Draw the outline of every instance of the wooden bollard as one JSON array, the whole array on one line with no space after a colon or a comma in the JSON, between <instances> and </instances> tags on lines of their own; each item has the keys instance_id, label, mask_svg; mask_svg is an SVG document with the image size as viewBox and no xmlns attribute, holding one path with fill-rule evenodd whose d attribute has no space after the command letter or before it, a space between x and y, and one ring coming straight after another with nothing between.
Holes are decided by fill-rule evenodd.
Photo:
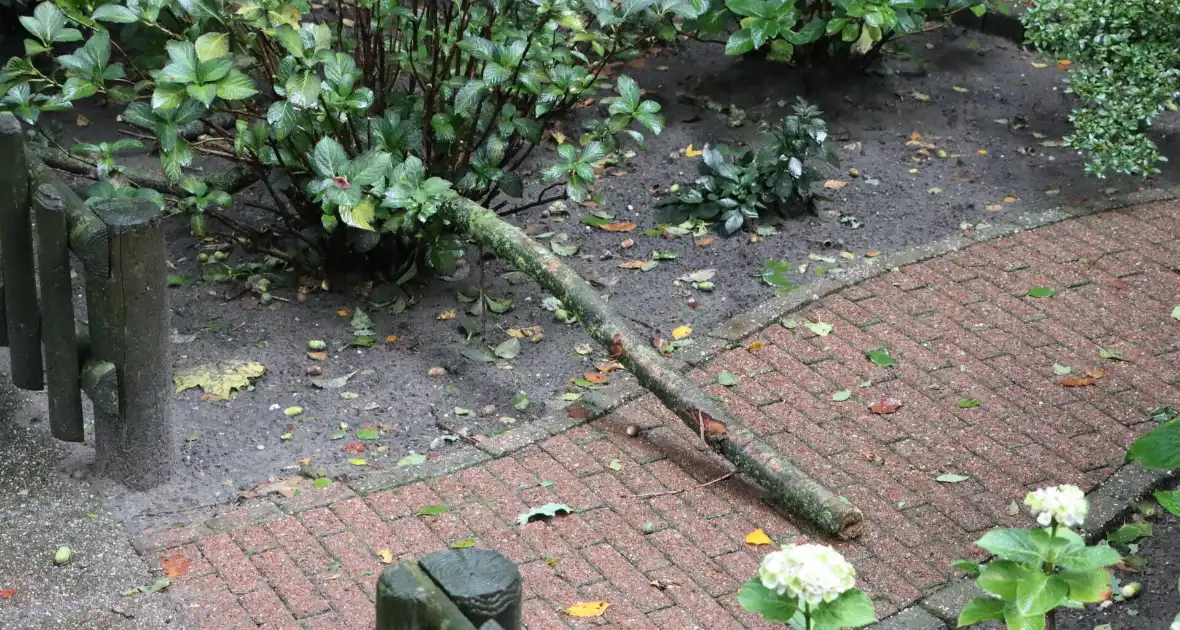
<instances>
[{"instance_id":1,"label":"wooden bollard","mask_svg":"<svg viewBox=\"0 0 1180 630\"><path fill-rule=\"evenodd\" d=\"M112 363L117 377L118 414L96 416L95 440L98 469L103 474L137 490L158 486L169 478L177 457L170 414L171 372L167 281L161 211L150 201L110 200L94 205L94 212L105 225L109 246L110 275L86 272L86 290L90 329L90 366L98 362Z\"/></svg>"},{"instance_id":2,"label":"wooden bollard","mask_svg":"<svg viewBox=\"0 0 1180 630\"><path fill-rule=\"evenodd\" d=\"M80 385L78 348L75 327L67 218L64 201L53 186L45 184L33 191L32 200L36 221L38 270L41 288L42 336L45 352L50 427L54 437L63 441L82 442L85 438Z\"/></svg>"},{"instance_id":3,"label":"wooden bollard","mask_svg":"<svg viewBox=\"0 0 1180 630\"><path fill-rule=\"evenodd\" d=\"M478 626L494 621L505 630L519 630L522 626L522 577L516 565L499 553L484 549L461 549L444 551L428 555L419 561L422 568L471 622Z\"/></svg>"},{"instance_id":4,"label":"wooden bollard","mask_svg":"<svg viewBox=\"0 0 1180 630\"><path fill-rule=\"evenodd\" d=\"M377 586L376 617L376 630L433 630L444 628L451 630L476 630L476 626L469 621L458 608L421 569L417 564L404 563L385 569L380 576Z\"/></svg>"},{"instance_id":5,"label":"wooden bollard","mask_svg":"<svg viewBox=\"0 0 1180 630\"><path fill-rule=\"evenodd\" d=\"M21 124L10 113L0 113L0 252L3 258L5 303L12 383L19 388L29 390L41 390L44 386L40 333L40 320L34 264L33 239L29 204L28 169L26 164Z\"/></svg>"}]
</instances>

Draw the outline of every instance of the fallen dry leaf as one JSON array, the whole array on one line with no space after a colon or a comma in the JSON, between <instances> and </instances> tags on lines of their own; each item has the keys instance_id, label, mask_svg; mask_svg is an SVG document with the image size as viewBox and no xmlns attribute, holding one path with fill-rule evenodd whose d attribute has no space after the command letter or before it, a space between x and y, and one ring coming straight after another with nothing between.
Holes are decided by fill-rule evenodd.
<instances>
[{"instance_id":1,"label":"fallen dry leaf","mask_svg":"<svg viewBox=\"0 0 1180 630\"><path fill-rule=\"evenodd\" d=\"M596 371L588 371L583 374L584 379L595 384L602 384L607 382L608 378L604 373Z\"/></svg>"},{"instance_id":2,"label":"fallen dry leaf","mask_svg":"<svg viewBox=\"0 0 1180 630\"><path fill-rule=\"evenodd\" d=\"M1113 289L1123 290L1127 288L1127 283L1123 279L1119 278L1114 278L1108 283Z\"/></svg>"},{"instance_id":3,"label":"fallen dry leaf","mask_svg":"<svg viewBox=\"0 0 1180 630\"><path fill-rule=\"evenodd\" d=\"M336 311L337 315L343 317L347 317L351 314L351 310L346 308L342 309L339 309Z\"/></svg>"},{"instance_id":4,"label":"fallen dry leaf","mask_svg":"<svg viewBox=\"0 0 1180 630\"><path fill-rule=\"evenodd\" d=\"M9 599L17 594L17 589L5 589L0 591L0 600L5 600Z\"/></svg>"},{"instance_id":5,"label":"fallen dry leaf","mask_svg":"<svg viewBox=\"0 0 1180 630\"><path fill-rule=\"evenodd\" d=\"M1000 204L989 204L985 206L985 210L991 212L998 212L1003 210L1005 208Z\"/></svg>"},{"instance_id":6,"label":"fallen dry leaf","mask_svg":"<svg viewBox=\"0 0 1180 630\"><path fill-rule=\"evenodd\" d=\"M672 335L674 339L679 340L684 338L688 336L693 332L692 328L685 326L681 326L676 328L672 330Z\"/></svg>"},{"instance_id":7,"label":"fallen dry leaf","mask_svg":"<svg viewBox=\"0 0 1180 630\"><path fill-rule=\"evenodd\" d=\"M703 238L695 240L695 245L699 247L704 247L708 246L712 244L714 240L712 237L707 237Z\"/></svg>"},{"instance_id":8,"label":"fallen dry leaf","mask_svg":"<svg viewBox=\"0 0 1180 630\"><path fill-rule=\"evenodd\" d=\"M1017 198L1009 195L1010 196L1006 196L1001 200L1005 203L1013 203L1017 201Z\"/></svg>"},{"instance_id":9,"label":"fallen dry leaf","mask_svg":"<svg viewBox=\"0 0 1180 630\"><path fill-rule=\"evenodd\" d=\"M457 316L456 311L452 310L448 311L440 312L437 316L437 320L446 320L453 319Z\"/></svg>"},{"instance_id":10,"label":"fallen dry leaf","mask_svg":"<svg viewBox=\"0 0 1180 630\"><path fill-rule=\"evenodd\" d=\"M630 261L625 261L618 264L617 266L622 269L641 269L648 264L648 261L640 260L632 260Z\"/></svg>"},{"instance_id":11,"label":"fallen dry leaf","mask_svg":"<svg viewBox=\"0 0 1180 630\"><path fill-rule=\"evenodd\" d=\"M319 351L317 352L307 352L308 358L314 360L319 361L323 361L327 359L327 351Z\"/></svg>"},{"instance_id":12,"label":"fallen dry leaf","mask_svg":"<svg viewBox=\"0 0 1180 630\"><path fill-rule=\"evenodd\" d=\"M871 258L879 256L881 252L877 251L868 251L870 252L866 252L865 256L869 258Z\"/></svg>"},{"instance_id":13,"label":"fallen dry leaf","mask_svg":"<svg viewBox=\"0 0 1180 630\"><path fill-rule=\"evenodd\" d=\"M184 575L190 569L191 561L182 554L175 554L161 560L161 566L165 573L166 577L175 579Z\"/></svg>"},{"instance_id":14,"label":"fallen dry leaf","mask_svg":"<svg viewBox=\"0 0 1180 630\"><path fill-rule=\"evenodd\" d=\"M694 149L693 145L689 144L685 149L685 153L686 157L698 157L703 155L703 150L698 150Z\"/></svg>"},{"instance_id":15,"label":"fallen dry leaf","mask_svg":"<svg viewBox=\"0 0 1180 630\"><path fill-rule=\"evenodd\" d=\"M600 371L606 373L624 369L624 366L616 360L599 361L595 363L595 367Z\"/></svg>"},{"instance_id":16,"label":"fallen dry leaf","mask_svg":"<svg viewBox=\"0 0 1180 630\"><path fill-rule=\"evenodd\" d=\"M634 223L628 222L623 222L621 223L610 223L601 225L600 228L605 231L612 232L628 232L633 230L638 226Z\"/></svg>"},{"instance_id":17,"label":"fallen dry leaf","mask_svg":"<svg viewBox=\"0 0 1180 630\"><path fill-rule=\"evenodd\" d=\"M828 179L824 184L824 189L835 190L839 190L847 186L849 182L841 180L833 179Z\"/></svg>"},{"instance_id":18,"label":"fallen dry leaf","mask_svg":"<svg viewBox=\"0 0 1180 630\"><path fill-rule=\"evenodd\" d=\"M883 398L869 405L868 409L873 413L882 415L894 413L900 409L903 403L899 399L893 398Z\"/></svg>"},{"instance_id":19,"label":"fallen dry leaf","mask_svg":"<svg viewBox=\"0 0 1180 630\"><path fill-rule=\"evenodd\" d=\"M573 617L596 617L601 616L610 605L607 601L592 601L590 602L584 602L570 607L565 610L566 614Z\"/></svg>"},{"instance_id":20,"label":"fallen dry leaf","mask_svg":"<svg viewBox=\"0 0 1180 630\"><path fill-rule=\"evenodd\" d=\"M1099 368L1093 368L1085 371L1085 375L1096 380L1104 377L1104 372Z\"/></svg>"},{"instance_id":21,"label":"fallen dry leaf","mask_svg":"<svg viewBox=\"0 0 1180 630\"><path fill-rule=\"evenodd\" d=\"M1084 377L1068 376L1063 378L1058 382L1065 387L1077 387L1090 386L1095 384L1095 379L1090 377Z\"/></svg>"},{"instance_id":22,"label":"fallen dry leaf","mask_svg":"<svg viewBox=\"0 0 1180 630\"><path fill-rule=\"evenodd\" d=\"M1031 61L1031 65L1035 68L1039 68L1039 69L1048 67L1048 63L1032 62Z\"/></svg>"},{"instance_id":23,"label":"fallen dry leaf","mask_svg":"<svg viewBox=\"0 0 1180 630\"><path fill-rule=\"evenodd\" d=\"M621 334L617 333L613 335L609 350L609 356L612 358L617 359L621 357L623 353L623 347Z\"/></svg>"},{"instance_id":24,"label":"fallen dry leaf","mask_svg":"<svg viewBox=\"0 0 1180 630\"><path fill-rule=\"evenodd\" d=\"M752 342L746 346L746 350L751 351L755 351L760 350L765 347L764 343L759 341L754 341L756 342Z\"/></svg>"},{"instance_id":25,"label":"fallen dry leaf","mask_svg":"<svg viewBox=\"0 0 1180 630\"><path fill-rule=\"evenodd\" d=\"M392 563L393 559L393 555L391 550L387 549L383 549L376 552L382 563L387 565Z\"/></svg>"},{"instance_id":26,"label":"fallen dry leaf","mask_svg":"<svg viewBox=\"0 0 1180 630\"><path fill-rule=\"evenodd\" d=\"M746 535L744 541L746 544L755 546L772 544L773 541L760 527Z\"/></svg>"},{"instance_id":27,"label":"fallen dry leaf","mask_svg":"<svg viewBox=\"0 0 1180 630\"><path fill-rule=\"evenodd\" d=\"M360 442L356 442L347 444L343 448L344 452L359 453L363 453L367 450L364 444Z\"/></svg>"},{"instance_id":28,"label":"fallen dry leaf","mask_svg":"<svg viewBox=\"0 0 1180 630\"><path fill-rule=\"evenodd\" d=\"M387 343L396 343L398 340L398 336L396 335L387 335L383 340Z\"/></svg>"}]
</instances>

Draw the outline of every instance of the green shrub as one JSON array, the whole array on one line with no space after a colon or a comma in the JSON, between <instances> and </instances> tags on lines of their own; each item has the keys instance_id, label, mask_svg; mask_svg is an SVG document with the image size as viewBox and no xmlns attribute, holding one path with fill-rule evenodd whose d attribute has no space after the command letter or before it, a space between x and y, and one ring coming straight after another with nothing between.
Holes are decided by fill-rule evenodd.
<instances>
[{"instance_id":1,"label":"green shrub","mask_svg":"<svg viewBox=\"0 0 1180 630\"><path fill-rule=\"evenodd\" d=\"M1083 102L1071 115L1075 133L1066 138L1068 144L1088 155L1087 173L1101 177L1114 173L1149 175L1159 172L1158 164L1165 160L1147 134L1155 117L1165 110L1176 111L1176 100L1180 90L1180 2L1153 0L1038 0L1023 17L1028 42L1047 54L1072 61L1066 87Z\"/></svg>"},{"instance_id":2,"label":"green shrub","mask_svg":"<svg viewBox=\"0 0 1180 630\"><path fill-rule=\"evenodd\" d=\"M129 0L96 6L75 4L66 12L46 1L21 21L28 34L25 58L13 58L0 73L0 107L34 124L40 113L68 108L73 101L95 96L127 105L122 120L154 136L165 176L188 193L181 205L198 218L207 207L227 202L221 193L189 180L194 157L204 153L248 166L269 190L290 234L314 242L320 252L391 249L403 260L423 255L434 268L448 273L462 254L461 243L437 215L440 204L457 194L488 204L499 195L520 197L524 185L515 171L540 141L546 124L606 88L617 89L572 143L559 146L558 163L543 170L547 179L564 181L568 196L580 202L590 195L596 167L627 143L643 144L642 130L660 133L659 104L643 99L637 83L625 76L606 81L612 64L638 56L654 37L673 37L672 20L693 13L683 0L491 0L487 2L436 0L413 4L376 0L330 4L337 14L313 21L306 0L181 0ZM110 157L115 147L83 147L81 151L97 157L105 195L128 195ZM189 141L181 131L203 121L213 128L210 138ZM233 124L215 124L214 116L228 116ZM68 54L57 53L62 44L77 48Z\"/></svg>"},{"instance_id":3,"label":"green shrub","mask_svg":"<svg viewBox=\"0 0 1180 630\"><path fill-rule=\"evenodd\" d=\"M763 218L766 213L789 214L812 209L816 197L811 190L813 181L818 177L813 163L817 159L836 166L838 157L824 145L828 133L819 109L800 100L794 107L794 114L783 119L778 127L770 132L768 142L759 149L735 153L725 148L705 148L698 166L700 177L660 201L659 219L661 223L681 223L690 219L721 222L721 231L727 235L735 233L750 221Z\"/></svg>"},{"instance_id":4,"label":"green shrub","mask_svg":"<svg viewBox=\"0 0 1180 630\"><path fill-rule=\"evenodd\" d=\"M833 56L847 54L864 55L892 38L920 31L926 21L942 19L957 11L968 9L981 16L991 3L1006 10L1006 4L984 0L723 0L696 0L704 5L701 15L685 25L685 30L703 37L727 36L726 54L740 55L769 46L768 57L773 60L791 61L797 48L806 46Z\"/></svg>"}]
</instances>

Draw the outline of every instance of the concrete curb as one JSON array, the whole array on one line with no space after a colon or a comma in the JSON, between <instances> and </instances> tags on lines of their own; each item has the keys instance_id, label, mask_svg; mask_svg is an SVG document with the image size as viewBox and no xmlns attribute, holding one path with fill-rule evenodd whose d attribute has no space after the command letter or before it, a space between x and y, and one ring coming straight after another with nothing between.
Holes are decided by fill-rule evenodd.
<instances>
[{"instance_id":1,"label":"concrete curb","mask_svg":"<svg viewBox=\"0 0 1180 630\"><path fill-rule=\"evenodd\" d=\"M1122 523L1132 510L1134 503L1143 498L1166 481L1177 476L1177 471L1144 469L1138 461L1123 466L1087 495L1091 510L1087 525L1081 529L1089 544L1095 543L1108 531ZM915 604L869 627L874 630L948 630L956 628L958 615L968 600L985 595L971 578L963 576L920 600ZM983 624L976 627L986 630L993 628L1002 628L1001 624Z\"/></svg>"}]
</instances>

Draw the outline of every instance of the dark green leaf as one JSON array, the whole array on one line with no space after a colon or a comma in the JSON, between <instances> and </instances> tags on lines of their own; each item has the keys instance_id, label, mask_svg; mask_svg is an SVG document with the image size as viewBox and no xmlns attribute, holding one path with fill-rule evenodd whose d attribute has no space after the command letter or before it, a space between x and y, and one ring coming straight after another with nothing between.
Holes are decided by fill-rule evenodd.
<instances>
[{"instance_id":1,"label":"dark green leaf","mask_svg":"<svg viewBox=\"0 0 1180 630\"><path fill-rule=\"evenodd\" d=\"M794 616L797 609L797 600L784 595L780 595L764 586L759 578L755 576L741 586L737 594L737 600L744 610L759 614L767 621L775 623L787 623Z\"/></svg>"},{"instance_id":2,"label":"dark green leaf","mask_svg":"<svg viewBox=\"0 0 1180 630\"><path fill-rule=\"evenodd\" d=\"M1029 289L1027 295L1034 298L1044 298L1054 296L1057 292L1055 289L1047 287L1035 287Z\"/></svg>"},{"instance_id":3,"label":"dark green leaf","mask_svg":"<svg viewBox=\"0 0 1180 630\"><path fill-rule=\"evenodd\" d=\"M897 361L891 356L886 348L880 348L866 352L866 357L875 365L879 367L891 367L897 365Z\"/></svg>"}]
</instances>

